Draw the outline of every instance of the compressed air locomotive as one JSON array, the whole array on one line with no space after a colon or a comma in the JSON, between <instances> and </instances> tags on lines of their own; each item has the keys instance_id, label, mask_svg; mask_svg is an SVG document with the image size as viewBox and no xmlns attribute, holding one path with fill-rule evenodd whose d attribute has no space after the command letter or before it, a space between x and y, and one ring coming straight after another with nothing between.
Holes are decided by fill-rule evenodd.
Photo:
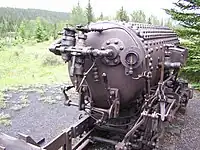
<instances>
[{"instance_id":1,"label":"compressed air locomotive","mask_svg":"<svg viewBox=\"0 0 200 150\"><path fill-rule=\"evenodd\" d=\"M64 89L66 100L65 104L78 106L80 110L85 110L94 121L88 124L106 131L118 133L122 132L121 139L117 141L111 140L112 136L108 139L96 135L90 137L90 141L103 142L115 145L115 149L148 149L155 148L162 129L162 124L167 121L171 121L178 109L186 107L189 99L192 98L192 90L188 87L188 83L182 80L178 79L178 74L181 67L185 64L188 53L187 49L181 47L177 35L173 31L166 27L155 26L146 24L132 23L108 22L96 22L85 27L81 26L74 28L65 28L62 38L55 43L50 47L50 51L58 55L61 55L64 61L69 63L69 72L73 85ZM75 104L69 100L65 92L74 86L80 97L79 104Z\"/></svg>"},{"instance_id":2,"label":"compressed air locomotive","mask_svg":"<svg viewBox=\"0 0 200 150\"><path fill-rule=\"evenodd\" d=\"M172 121L177 111L186 107L188 100L192 98L192 89L189 88L187 82L178 78L179 71L186 61L188 53L187 49L181 47L177 35L173 31L166 27L155 26L147 24L114 22L107 21L103 22L92 23L87 26L66 27L62 33L62 37L54 42L48 49L56 55L61 55L63 60L68 63L68 71L73 85L64 87L62 90L65 97L65 105L70 106L77 106L80 111L84 111L87 115L82 118L77 124L73 125L67 130L42 148L48 150L56 150L61 147L66 150L85 149L92 149L91 147L97 143L107 143L117 150L126 150L139 149L143 150L154 149L159 149L159 141L162 136L164 129L166 123ZM66 92L74 87L79 94L79 101L77 104L70 100ZM80 139L74 146L72 143L72 139L80 137ZM32 142L31 144L38 146Z\"/></svg>"}]
</instances>

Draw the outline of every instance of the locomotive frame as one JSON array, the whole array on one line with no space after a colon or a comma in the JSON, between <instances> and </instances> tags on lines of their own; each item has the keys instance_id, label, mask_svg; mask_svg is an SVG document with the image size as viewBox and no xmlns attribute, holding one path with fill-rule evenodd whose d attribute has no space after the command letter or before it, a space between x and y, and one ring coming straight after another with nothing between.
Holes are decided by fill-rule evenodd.
<instances>
[{"instance_id":1,"label":"locomotive frame","mask_svg":"<svg viewBox=\"0 0 200 150\"><path fill-rule=\"evenodd\" d=\"M166 27L155 26L151 25L136 23L112 23L114 27L103 28L78 26L75 28L66 27L62 33L63 37L52 44L49 49L52 52L57 55L61 55L64 61L69 63L69 71L73 84L72 86L64 87L62 91L65 97L65 106L77 106L80 111L84 111L87 115L78 122L77 124L73 125L45 146L40 146L41 142L36 142L29 136L20 134L20 139L24 139L25 143L3 134L0 135L0 141L5 147L0 147L2 150L16 150L16 148L30 150L42 149L47 150L56 150L61 148L65 150L88 149L89 144L97 142L113 145L116 150L147 149L159 149L159 141L163 134L166 122L170 122L174 119L176 112L180 109L185 109L189 99L193 97L192 89L188 87L188 83L178 78L179 71L186 61L187 55L187 49L179 46L179 42L176 34ZM145 85L141 93L136 96L134 102L125 107L121 100L121 96L120 89L115 87L110 86L108 75L104 71L100 76L96 65L98 57L104 65L110 66L116 66L121 63L124 68L124 73L127 77L131 77L135 81L143 80ZM132 32L131 36L140 40L138 47L133 46L126 50L122 41L113 37L102 44L101 49L93 48L86 43L87 38L87 34L94 33L100 34L113 28L122 29L128 33ZM97 82L101 79L105 89L107 98L106 101L107 105L91 98L91 90L86 81L87 75L93 71L92 81ZM67 91L74 87L80 96L78 105L74 103L68 98ZM88 65L87 69L83 68L86 57L93 61ZM137 71L137 76L133 76L133 72L140 64L145 69ZM79 137L81 138L74 146L72 139ZM158 57L152 54L155 52L163 54ZM152 78L158 80L156 84L152 84ZM18 145L13 145L9 141L17 141ZM141 62L145 60L145 64ZM139 50L144 48L144 51ZM109 24L111 22L105 22ZM157 60L155 64L155 59ZM118 133L116 137L116 132Z\"/></svg>"}]
</instances>

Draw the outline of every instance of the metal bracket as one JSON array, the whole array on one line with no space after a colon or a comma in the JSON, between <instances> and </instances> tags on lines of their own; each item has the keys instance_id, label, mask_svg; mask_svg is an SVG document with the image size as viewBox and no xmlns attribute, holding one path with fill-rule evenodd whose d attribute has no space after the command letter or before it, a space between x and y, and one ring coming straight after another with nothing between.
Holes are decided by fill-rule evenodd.
<instances>
[{"instance_id":1,"label":"metal bracket","mask_svg":"<svg viewBox=\"0 0 200 150\"><path fill-rule=\"evenodd\" d=\"M18 137L19 139L31 144L32 144L39 147L40 145L41 147L41 144L45 142L45 138L43 138L39 141L37 143L34 139L33 141L33 138L28 135L22 134L23 133L18 133Z\"/></svg>"}]
</instances>

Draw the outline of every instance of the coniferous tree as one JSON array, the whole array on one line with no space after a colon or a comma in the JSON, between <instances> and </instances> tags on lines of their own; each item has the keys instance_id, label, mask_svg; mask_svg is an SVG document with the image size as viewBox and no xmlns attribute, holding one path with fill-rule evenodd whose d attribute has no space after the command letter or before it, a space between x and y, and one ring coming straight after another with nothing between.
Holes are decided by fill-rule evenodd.
<instances>
[{"instance_id":1,"label":"coniferous tree","mask_svg":"<svg viewBox=\"0 0 200 150\"><path fill-rule=\"evenodd\" d=\"M180 0L173 4L177 7L170 9L165 9L168 14L171 15L172 19L173 19L179 22L182 27L176 28L176 32L178 33L181 38L189 40L191 42L181 43L184 45L189 49L189 56L187 60L187 66L183 68L182 67L181 74L182 76L193 82L197 83L197 87L199 87L200 88L199 82L200 83L200 34L200 13L199 15L200 7L200 0Z\"/></svg>"},{"instance_id":2,"label":"coniferous tree","mask_svg":"<svg viewBox=\"0 0 200 150\"><path fill-rule=\"evenodd\" d=\"M101 22L104 18L102 11L98 20L101 20Z\"/></svg>"},{"instance_id":3,"label":"coniferous tree","mask_svg":"<svg viewBox=\"0 0 200 150\"><path fill-rule=\"evenodd\" d=\"M122 21L128 22L129 21L129 17L127 12L126 11L125 9L124 11L123 5L118 12L117 10L116 18L117 20Z\"/></svg>"},{"instance_id":4,"label":"coniferous tree","mask_svg":"<svg viewBox=\"0 0 200 150\"><path fill-rule=\"evenodd\" d=\"M92 8L90 0L88 0L88 5L86 9L86 12L88 24L93 21L94 21L94 17Z\"/></svg>"},{"instance_id":5,"label":"coniferous tree","mask_svg":"<svg viewBox=\"0 0 200 150\"><path fill-rule=\"evenodd\" d=\"M170 15L171 15L172 19L179 21L181 25L188 29L183 31L184 32L189 32L187 33L182 33L185 34L193 36L200 36L200 13L199 15L200 7L200 0L180 0L177 2L173 4L177 7L176 8L170 9L165 9L166 12Z\"/></svg>"},{"instance_id":6,"label":"coniferous tree","mask_svg":"<svg viewBox=\"0 0 200 150\"><path fill-rule=\"evenodd\" d=\"M148 24L152 24L151 18L149 17L147 22Z\"/></svg>"}]
</instances>

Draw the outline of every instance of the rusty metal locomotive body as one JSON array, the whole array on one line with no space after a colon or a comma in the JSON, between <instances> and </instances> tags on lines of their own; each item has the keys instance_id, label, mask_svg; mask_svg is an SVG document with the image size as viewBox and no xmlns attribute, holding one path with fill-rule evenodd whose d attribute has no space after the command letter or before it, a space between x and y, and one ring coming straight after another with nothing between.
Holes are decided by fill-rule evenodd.
<instances>
[{"instance_id":1,"label":"rusty metal locomotive body","mask_svg":"<svg viewBox=\"0 0 200 150\"><path fill-rule=\"evenodd\" d=\"M86 46L90 46L95 49L98 49L102 51L107 50L111 50L111 56L106 56L102 58L96 60L95 65L91 71L88 74L86 79L88 87L91 93L91 98L94 102L95 106L103 108L109 108L108 93L106 86L102 78L102 74L106 74L108 81L107 85L111 88L115 88L119 90L120 96L120 106L126 106L130 102L135 100L136 96L140 94L144 91L145 87L145 81L144 76L151 76L150 81L150 86L154 86L159 82L161 69L158 67L164 58L167 46L167 45L171 45L175 47L179 44L178 38L176 34L168 28L162 27L155 27L150 25L134 24L122 24L110 22L101 22L99 23L95 23L89 26L89 28L106 29L105 31L100 32L89 32L87 35L86 43L85 41ZM175 63L173 62L181 63L177 65L183 65L187 56L187 50L178 48L183 51L180 51L173 50L170 56L170 63ZM86 58L84 64L84 69L88 70L92 64L92 60ZM177 56L172 56L175 52Z\"/></svg>"},{"instance_id":2,"label":"rusty metal locomotive body","mask_svg":"<svg viewBox=\"0 0 200 150\"><path fill-rule=\"evenodd\" d=\"M55 150L61 147L68 150L77 149L88 149L89 143L104 142L113 145L116 150L135 149L155 149L158 145L165 122L171 121L177 111L181 108L185 108L190 98L192 98L192 90L188 87L188 83L178 78L179 71L186 61L188 53L187 49L181 47L177 35L170 29L166 27L155 26L147 24L133 23L126 23L106 21L102 22L93 23L87 26L67 27L64 30L60 39L56 41L50 46L49 50L57 55L61 55L64 61L68 63L69 74L73 84L62 89L65 96L65 105L70 106L78 106L79 110L87 112L87 116L81 120L78 124L74 125L56 139L43 148L49 150ZM68 98L67 91L74 87L80 96L78 105L74 103ZM72 146L72 139L82 135L84 136L75 146ZM114 138L117 134L118 138Z\"/></svg>"}]
</instances>

